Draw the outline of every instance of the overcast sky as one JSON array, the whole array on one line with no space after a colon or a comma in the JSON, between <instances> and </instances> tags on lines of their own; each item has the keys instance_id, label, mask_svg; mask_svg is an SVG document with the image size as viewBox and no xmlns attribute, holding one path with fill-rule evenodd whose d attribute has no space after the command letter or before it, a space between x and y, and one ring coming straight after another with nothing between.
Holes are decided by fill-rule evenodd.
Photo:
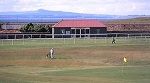
<instances>
[{"instance_id":1,"label":"overcast sky","mask_svg":"<svg viewBox=\"0 0 150 83\"><path fill-rule=\"evenodd\" d=\"M15 11L32 11L40 9L52 10L57 11L62 11L75 12L82 13L99 14L103 14L120 15L150 15L150 0L0 0L0 12Z\"/></svg>"}]
</instances>

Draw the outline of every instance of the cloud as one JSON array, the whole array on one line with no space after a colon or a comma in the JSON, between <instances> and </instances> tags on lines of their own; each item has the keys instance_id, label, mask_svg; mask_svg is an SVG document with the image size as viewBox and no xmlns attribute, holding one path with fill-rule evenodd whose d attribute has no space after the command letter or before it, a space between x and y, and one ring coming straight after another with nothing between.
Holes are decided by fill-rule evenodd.
<instances>
[{"instance_id":1,"label":"cloud","mask_svg":"<svg viewBox=\"0 0 150 83\"><path fill-rule=\"evenodd\" d=\"M51 10L60 11L66 11L73 12L86 13L103 14L114 14L118 15L137 14L150 14L150 12L147 10L150 10L150 6L149 5L150 1L140 0L0 0L0 11L31 11L41 9Z\"/></svg>"},{"instance_id":2,"label":"cloud","mask_svg":"<svg viewBox=\"0 0 150 83\"><path fill-rule=\"evenodd\" d=\"M15 4L16 0L10 0L12 1L6 0L0 0L0 11L5 12L5 11L9 11L13 10L13 8Z\"/></svg>"}]
</instances>

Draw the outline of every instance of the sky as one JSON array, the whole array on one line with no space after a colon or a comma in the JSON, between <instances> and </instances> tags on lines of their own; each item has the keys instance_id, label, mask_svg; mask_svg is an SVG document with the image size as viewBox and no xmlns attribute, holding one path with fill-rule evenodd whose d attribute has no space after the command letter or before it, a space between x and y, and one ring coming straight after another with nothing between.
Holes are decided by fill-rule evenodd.
<instances>
[{"instance_id":1,"label":"sky","mask_svg":"<svg viewBox=\"0 0 150 83\"><path fill-rule=\"evenodd\" d=\"M97 14L101 14L118 15L150 15L150 0L0 0L0 12L9 12L13 11L17 12L28 11L34 11L40 9L50 10L55 11L60 11L75 12L80 13Z\"/></svg>"}]
</instances>

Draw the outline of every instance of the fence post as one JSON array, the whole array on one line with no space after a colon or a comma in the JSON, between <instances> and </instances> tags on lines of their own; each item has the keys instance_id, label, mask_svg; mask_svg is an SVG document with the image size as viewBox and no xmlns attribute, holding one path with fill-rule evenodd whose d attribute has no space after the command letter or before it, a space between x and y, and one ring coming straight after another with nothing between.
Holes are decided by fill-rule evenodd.
<instances>
[{"instance_id":1,"label":"fence post","mask_svg":"<svg viewBox=\"0 0 150 83\"><path fill-rule=\"evenodd\" d=\"M23 46L24 44L24 38L23 40Z\"/></svg>"},{"instance_id":2,"label":"fence post","mask_svg":"<svg viewBox=\"0 0 150 83\"><path fill-rule=\"evenodd\" d=\"M54 28L52 28L52 39L54 39Z\"/></svg>"},{"instance_id":3,"label":"fence post","mask_svg":"<svg viewBox=\"0 0 150 83\"><path fill-rule=\"evenodd\" d=\"M76 37L72 37L74 38L74 44L76 44L76 39L75 41Z\"/></svg>"},{"instance_id":4,"label":"fence post","mask_svg":"<svg viewBox=\"0 0 150 83\"><path fill-rule=\"evenodd\" d=\"M41 33L40 35L40 40L41 38Z\"/></svg>"},{"instance_id":5,"label":"fence post","mask_svg":"<svg viewBox=\"0 0 150 83\"><path fill-rule=\"evenodd\" d=\"M24 33L23 35L23 46L24 44Z\"/></svg>"},{"instance_id":6,"label":"fence post","mask_svg":"<svg viewBox=\"0 0 150 83\"><path fill-rule=\"evenodd\" d=\"M16 33L15 35L15 40L16 38Z\"/></svg>"},{"instance_id":7,"label":"fence post","mask_svg":"<svg viewBox=\"0 0 150 83\"><path fill-rule=\"evenodd\" d=\"M107 35L106 33L105 40L106 45L107 43Z\"/></svg>"},{"instance_id":8,"label":"fence post","mask_svg":"<svg viewBox=\"0 0 150 83\"><path fill-rule=\"evenodd\" d=\"M96 43L96 36L95 34L94 43Z\"/></svg>"},{"instance_id":9,"label":"fence post","mask_svg":"<svg viewBox=\"0 0 150 83\"><path fill-rule=\"evenodd\" d=\"M7 35L7 40L8 38L8 33Z\"/></svg>"},{"instance_id":10,"label":"fence post","mask_svg":"<svg viewBox=\"0 0 150 83\"><path fill-rule=\"evenodd\" d=\"M81 28L80 31L80 39L82 37L81 32Z\"/></svg>"},{"instance_id":11,"label":"fence post","mask_svg":"<svg viewBox=\"0 0 150 83\"><path fill-rule=\"evenodd\" d=\"M63 35L64 45L66 43L65 38L63 33Z\"/></svg>"},{"instance_id":12,"label":"fence post","mask_svg":"<svg viewBox=\"0 0 150 83\"><path fill-rule=\"evenodd\" d=\"M13 38L12 40L12 46L14 43Z\"/></svg>"},{"instance_id":13,"label":"fence post","mask_svg":"<svg viewBox=\"0 0 150 83\"><path fill-rule=\"evenodd\" d=\"M129 33L128 35L128 40L129 38Z\"/></svg>"},{"instance_id":14,"label":"fence post","mask_svg":"<svg viewBox=\"0 0 150 83\"><path fill-rule=\"evenodd\" d=\"M3 38L2 40L2 46L3 44Z\"/></svg>"}]
</instances>

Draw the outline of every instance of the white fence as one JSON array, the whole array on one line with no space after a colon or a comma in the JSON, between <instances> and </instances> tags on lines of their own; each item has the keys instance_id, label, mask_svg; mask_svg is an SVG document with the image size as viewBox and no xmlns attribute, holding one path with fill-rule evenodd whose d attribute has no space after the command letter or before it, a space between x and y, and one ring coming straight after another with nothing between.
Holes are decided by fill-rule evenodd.
<instances>
[{"instance_id":1,"label":"white fence","mask_svg":"<svg viewBox=\"0 0 150 83\"><path fill-rule=\"evenodd\" d=\"M111 44L113 37L115 38L117 44L123 44L128 45L132 44L135 45L133 44L140 45L150 45L150 34L146 33L127 34L123 33L118 34L117 32L117 34L113 33L114 34L55 34L53 39L52 37L52 34L4 34L0 35L1 37L5 37L0 39L0 45L18 45L35 44L46 44L44 45L51 44L87 44L91 45L93 44L98 45L96 44L101 45L106 45Z\"/></svg>"},{"instance_id":2,"label":"white fence","mask_svg":"<svg viewBox=\"0 0 150 83\"><path fill-rule=\"evenodd\" d=\"M142 37L149 38L150 37L150 33L114 33L100 34L53 34L55 35L50 34L38 33L39 34L34 33L32 34L0 34L0 39L25 39L32 38L30 39L35 38L93 38L97 37L95 38L106 37Z\"/></svg>"}]
</instances>

